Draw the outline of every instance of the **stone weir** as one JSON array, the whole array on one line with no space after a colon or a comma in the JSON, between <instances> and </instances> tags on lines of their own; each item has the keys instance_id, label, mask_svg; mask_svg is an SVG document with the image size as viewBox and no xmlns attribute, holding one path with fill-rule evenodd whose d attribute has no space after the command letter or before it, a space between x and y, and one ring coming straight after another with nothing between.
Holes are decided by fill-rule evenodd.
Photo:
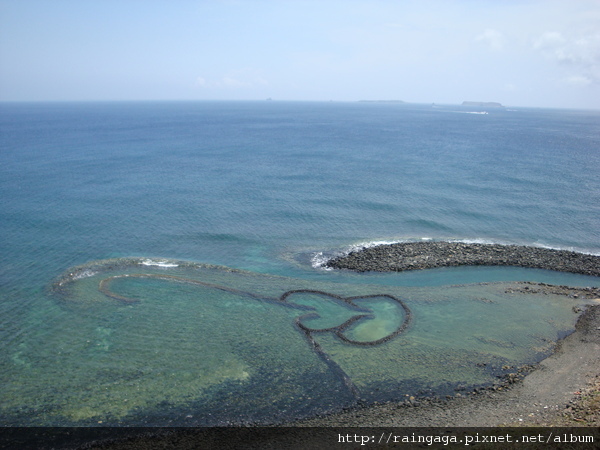
<instances>
[{"instance_id":1,"label":"stone weir","mask_svg":"<svg viewBox=\"0 0 600 450\"><path fill-rule=\"evenodd\" d=\"M576 273L593 276L600 276L600 256L564 250L559 250L527 246L452 242L429 241L423 242L396 243L365 248L329 260L324 266L337 269L347 269L360 272L372 271L387 272L455 266L515 266Z\"/></svg>"}]
</instances>

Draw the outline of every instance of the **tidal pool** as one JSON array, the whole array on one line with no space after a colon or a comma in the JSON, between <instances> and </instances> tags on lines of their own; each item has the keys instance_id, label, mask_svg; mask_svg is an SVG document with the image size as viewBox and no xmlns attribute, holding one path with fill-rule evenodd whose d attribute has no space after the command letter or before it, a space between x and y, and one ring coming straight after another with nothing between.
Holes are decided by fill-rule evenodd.
<instances>
[{"instance_id":1,"label":"tidal pool","mask_svg":"<svg viewBox=\"0 0 600 450\"><path fill-rule=\"evenodd\" d=\"M508 282L422 288L312 281L261 274L182 261L124 258L94 262L70 269L48 289L52 294L27 317L27 331L16 336L3 360L1 414L5 425L37 426L64 425L86 426L103 425L203 426L248 423L276 423L338 410L362 402L402 400L409 396L445 396L459 390L489 385L518 366L537 362L552 352L557 339L573 331L583 300L560 295L523 293Z\"/></svg>"}]
</instances>

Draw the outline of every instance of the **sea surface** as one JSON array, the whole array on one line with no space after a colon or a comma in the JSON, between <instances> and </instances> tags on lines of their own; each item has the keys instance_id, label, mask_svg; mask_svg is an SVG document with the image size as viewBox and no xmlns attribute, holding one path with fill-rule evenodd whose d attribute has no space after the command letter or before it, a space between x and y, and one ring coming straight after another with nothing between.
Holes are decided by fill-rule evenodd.
<instances>
[{"instance_id":1,"label":"sea surface","mask_svg":"<svg viewBox=\"0 0 600 450\"><path fill-rule=\"evenodd\" d=\"M450 394L494 383L506 368L533 363L550 354L556 340L572 332L580 300L565 297L505 294L513 280L577 286L600 286L599 278L550 271L507 267L447 268L391 274L356 274L326 270L321 265L329 257L375 243L430 240L451 240L529 245L600 254L600 112L534 108L469 108L460 106L365 102L254 102L2 103L0 111L0 425L210 425L281 422L368 402Z\"/></svg>"}]
</instances>

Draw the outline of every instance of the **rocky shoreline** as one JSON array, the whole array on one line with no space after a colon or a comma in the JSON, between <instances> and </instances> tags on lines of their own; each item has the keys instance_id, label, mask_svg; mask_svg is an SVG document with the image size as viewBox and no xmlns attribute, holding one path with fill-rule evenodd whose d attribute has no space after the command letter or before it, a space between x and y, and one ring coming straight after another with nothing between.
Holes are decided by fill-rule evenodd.
<instances>
[{"instance_id":1,"label":"rocky shoreline","mask_svg":"<svg viewBox=\"0 0 600 450\"><path fill-rule=\"evenodd\" d=\"M577 323L575 332L559 342L553 354L535 366L512 367L512 371L501 378L493 386L458 393L450 398L410 398L403 401L391 402L350 409L339 413L298 421L292 426L313 427L499 427L513 426L546 427L553 426L568 427L579 426L600 427L600 304L588 306ZM582 290L579 294L585 296L590 294L590 290ZM540 290L549 286L539 285Z\"/></svg>"},{"instance_id":2,"label":"rocky shoreline","mask_svg":"<svg viewBox=\"0 0 600 450\"><path fill-rule=\"evenodd\" d=\"M564 250L559 250L526 246L435 241L388 244L365 248L332 259L325 263L326 268L347 269L359 272L373 271L384 272L413 270L457 266L514 266L568 272L600 277L600 256Z\"/></svg>"},{"instance_id":3,"label":"rocky shoreline","mask_svg":"<svg viewBox=\"0 0 600 450\"><path fill-rule=\"evenodd\" d=\"M520 367L492 387L465 394L458 393L453 399L418 399L368 407L334 415L301 421L296 426L508 426L599 426L600 419L600 304L587 308L578 321L575 332L560 342L555 353L535 367ZM428 241L390 244L366 248L329 260L324 267L362 272L371 271L386 272L457 266L514 266L568 272L600 277L600 256L567 251L525 246ZM578 288L537 283L515 283L515 291L562 295L600 300L599 287Z\"/></svg>"}]
</instances>

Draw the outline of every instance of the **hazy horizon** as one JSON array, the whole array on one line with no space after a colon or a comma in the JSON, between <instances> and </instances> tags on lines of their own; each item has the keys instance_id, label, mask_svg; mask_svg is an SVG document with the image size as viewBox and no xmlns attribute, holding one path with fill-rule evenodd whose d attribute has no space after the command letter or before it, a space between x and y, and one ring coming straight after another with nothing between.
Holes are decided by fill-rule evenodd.
<instances>
[{"instance_id":1,"label":"hazy horizon","mask_svg":"<svg viewBox=\"0 0 600 450\"><path fill-rule=\"evenodd\" d=\"M379 99L339 100L305 99L301 100L291 99L236 99L231 99L88 99L66 100L0 100L0 104L50 104L55 103L59 104L112 103L218 103L240 103L267 102L290 103L385 103L406 105L425 106L431 105L448 107L453 106L462 106L463 102L457 103L423 102L410 102L393 100ZM530 105L508 105L502 104L500 110L507 108L562 110L600 111L600 107L595 108L579 107L532 106ZM487 101L478 102L479 103L487 103Z\"/></svg>"},{"instance_id":2,"label":"hazy horizon","mask_svg":"<svg viewBox=\"0 0 600 450\"><path fill-rule=\"evenodd\" d=\"M600 109L600 2L591 0L539 0L499 2L483 0L368 1L358 0L317 2L310 0L270 1L251 0L191 1L163 2L132 0L117 2L95 2L23 0L18 2L0 0L0 101L257 101L271 98L275 101L325 101L398 100L408 103L460 104L464 101L498 102L505 106L583 109Z\"/></svg>"}]
</instances>

